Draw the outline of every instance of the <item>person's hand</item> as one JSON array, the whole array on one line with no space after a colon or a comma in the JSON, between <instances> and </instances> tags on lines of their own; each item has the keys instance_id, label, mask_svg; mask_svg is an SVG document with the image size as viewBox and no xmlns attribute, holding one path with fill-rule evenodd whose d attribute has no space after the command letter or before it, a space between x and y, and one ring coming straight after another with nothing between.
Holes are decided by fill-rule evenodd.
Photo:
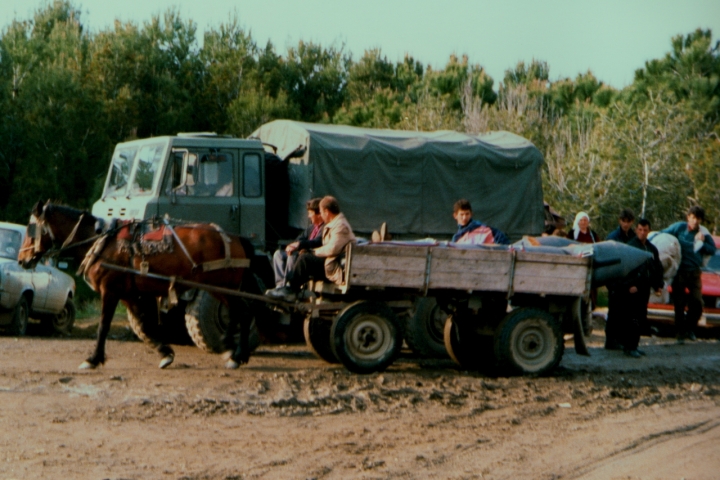
<instances>
[{"instance_id":1,"label":"person's hand","mask_svg":"<svg viewBox=\"0 0 720 480\"><path fill-rule=\"evenodd\" d=\"M698 232L695 236L695 240L698 241L704 241L705 239L705 235L701 232L703 231L698 231Z\"/></svg>"},{"instance_id":2,"label":"person's hand","mask_svg":"<svg viewBox=\"0 0 720 480\"><path fill-rule=\"evenodd\" d=\"M285 251L286 251L287 254L291 254L295 251L296 251L299 246L299 242L293 242L287 246Z\"/></svg>"},{"instance_id":3,"label":"person's hand","mask_svg":"<svg viewBox=\"0 0 720 480\"><path fill-rule=\"evenodd\" d=\"M633 293L637 293L638 290L637 287L633 286L631 288L630 286L629 292L635 294Z\"/></svg>"}]
</instances>

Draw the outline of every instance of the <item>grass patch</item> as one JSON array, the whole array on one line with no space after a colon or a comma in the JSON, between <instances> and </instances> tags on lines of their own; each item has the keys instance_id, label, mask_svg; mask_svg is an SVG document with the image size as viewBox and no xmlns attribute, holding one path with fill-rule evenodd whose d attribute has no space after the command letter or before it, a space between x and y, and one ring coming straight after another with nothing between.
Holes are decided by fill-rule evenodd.
<instances>
[{"instance_id":1,"label":"grass patch","mask_svg":"<svg viewBox=\"0 0 720 480\"><path fill-rule=\"evenodd\" d=\"M77 305L76 319L79 320L95 319L101 316L102 310L101 300L96 298L96 299L87 300ZM114 315L126 317L127 313L126 307L123 303L119 303Z\"/></svg>"}]
</instances>

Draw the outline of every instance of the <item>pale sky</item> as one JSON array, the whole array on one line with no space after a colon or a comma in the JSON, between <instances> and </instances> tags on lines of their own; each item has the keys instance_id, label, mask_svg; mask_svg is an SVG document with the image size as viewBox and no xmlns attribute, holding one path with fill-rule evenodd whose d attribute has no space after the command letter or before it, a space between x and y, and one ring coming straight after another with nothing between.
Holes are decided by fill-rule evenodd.
<instances>
[{"instance_id":1,"label":"pale sky","mask_svg":"<svg viewBox=\"0 0 720 480\"><path fill-rule=\"evenodd\" d=\"M201 40L203 30L226 22L232 12L237 12L241 24L261 47L270 39L282 56L289 46L296 46L299 40L312 41L325 46L343 46L357 61L366 49L380 48L390 62L400 61L407 54L434 68L443 68L451 54L467 54L471 63L482 65L495 81L496 90L506 71L520 61L528 63L534 58L549 63L551 80L574 76L591 70L598 79L617 88L631 84L635 69L643 67L646 60L662 57L670 48L671 37L701 28L712 30L714 43L720 36L720 0L610 0L594 1L572 0L446 0L442 1L414 0L125 0L73 0L82 12L81 22L92 32L109 28L115 19L145 23L154 14L161 14L173 5L179 8L182 19L196 21ZM4 30L14 18L27 19L43 4L43 0L1 0L0 5L0 25Z\"/></svg>"}]
</instances>

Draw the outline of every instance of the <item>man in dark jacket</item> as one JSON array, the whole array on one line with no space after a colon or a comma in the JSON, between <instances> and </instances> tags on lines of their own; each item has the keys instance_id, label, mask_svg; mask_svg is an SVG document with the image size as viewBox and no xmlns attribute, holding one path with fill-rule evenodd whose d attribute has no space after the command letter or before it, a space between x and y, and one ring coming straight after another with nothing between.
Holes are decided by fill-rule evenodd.
<instances>
[{"instance_id":1,"label":"man in dark jacket","mask_svg":"<svg viewBox=\"0 0 720 480\"><path fill-rule=\"evenodd\" d=\"M608 289L608 309L605 333L605 349L612 350L618 350L622 348L622 343L619 337L622 327L620 318L624 318L622 312L618 312L618 308L620 300L615 298L615 289ZM635 218L634 212L630 208L625 208L620 213L618 220L619 226L607 236L607 240L612 240L627 244L629 240L635 237L635 233L632 228Z\"/></svg>"},{"instance_id":2,"label":"man in dark jacket","mask_svg":"<svg viewBox=\"0 0 720 480\"><path fill-rule=\"evenodd\" d=\"M322 233L324 224L320 212L320 198L314 198L306 202L307 214L310 224L297 238L295 242L290 243L284 250L278 249L273 256L273 263L276 288L284 287L289 280L289 275L293 270L293 266L298 256L299 252L305 251L309 251L322 245Z\"/></svg>"},{"instance_id":3,"label":"man in dark jacket","mask_svg":"<svg viewBox=\"0 0 720 480\"><path fill-rule=\"evenodd\" d=\"M636 229L636 236L628 241L628 245L652 254L652 258L634 270L625 278L614 285L614 293L616 301L616 313L622 320L620 338L625 355L635 358L645 355L638 348L641 331L645 328L647 321L647 306L651 288L658 292L663 288L663 268L659 258L659 253L657 249L647 238L650 231L650 222L645 219L640 219Z\"/></svg>"},{"instance_id":4,"label":"man in dark jacket","mask_svg":"<svg viewBox=\"0 0 720 480\"><path fill-rule=\"evenodd\" d=\"M481 222L472 219L472 210L470 202L464 199L456 201L453 208L453 217L456 221L458 225L458 230L452 238L451 242L458 242L464 236L482 227L486 227L491 230L493 238L493 243L509 245L510 242L507 236L501 231L493 227L488 226Z\"/></svg>"},{"instance_id":5,"label":"man in dark jacket","mask_svg":"<svg viewBox=\"0 0 720 480\"><path fill-rule=\"evenodd\" d=\"M703 304L701 289L701 268L704 255L714 255L716 250L714 241L708 230L701 226L706 214L701 206L693 206L688 211L685 222L676 222L661 232L671 234L677 238L680 244L682 256L678 271L672 283L672 290L678 343L682 344L687 339L693 342L696 338L694 331L702 314ZM684 311L687 305L687 313Z\"/></svg>"},{"instance_id":6,"label":"man in dark jacket","mask_svg":"<svg viewBox=\"0 0 720 480\"><path fill-rule=\"evenodd\" d=\"M607 236L606 240L612 240L627 244L629 240L636 236L632 228L635 218L634 212L630 208L626 208L621 211L618 220L619 226Z\"/></svg>"}]
</instances>

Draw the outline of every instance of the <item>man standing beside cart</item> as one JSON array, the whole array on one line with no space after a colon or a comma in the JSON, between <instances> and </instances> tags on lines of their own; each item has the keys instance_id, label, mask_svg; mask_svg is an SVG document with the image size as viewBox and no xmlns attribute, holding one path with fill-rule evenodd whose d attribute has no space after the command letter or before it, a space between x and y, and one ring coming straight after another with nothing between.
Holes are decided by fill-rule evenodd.
<instances>
[{"instance_id":1,"label":"man standing beside cart","mask_svg":"<svg viewBox=\"0 0 720 480\"><path fill-rule=\"evenodd\" d=\"M678 271L672 283L673 300L678 343L683 344L686 339L692 341L696 340L695 329L702 314L703 304L701 288L701 268L704 255L713 255L716 249L712 236L701 225L705 218L705 213L703 208L699 206L693 206L687 211L686 222L676 222L661 232L671 234L677 238L680 244L682 256Z\"/></svg>"},{"instance_id":2,"label":"man standing beside cart","mask_svg":"<svg viewBox=\"0 0 720 480\"><path fill-rule=\"evenodd\" d=\"M647 319L647 305L651 289L659 292L663 285L663 268L659 258L658 250L647 238L651 228L649 220L640 219L636 228L636 235L627 242L628 245L652 254L652 258L634 270L624 279L617 283L613 299L616 319L618 324L616 335L626 355L635 358L641 357L645 353L638 349L641 332L646 329Z\"/></svg>"}]
</instances>

